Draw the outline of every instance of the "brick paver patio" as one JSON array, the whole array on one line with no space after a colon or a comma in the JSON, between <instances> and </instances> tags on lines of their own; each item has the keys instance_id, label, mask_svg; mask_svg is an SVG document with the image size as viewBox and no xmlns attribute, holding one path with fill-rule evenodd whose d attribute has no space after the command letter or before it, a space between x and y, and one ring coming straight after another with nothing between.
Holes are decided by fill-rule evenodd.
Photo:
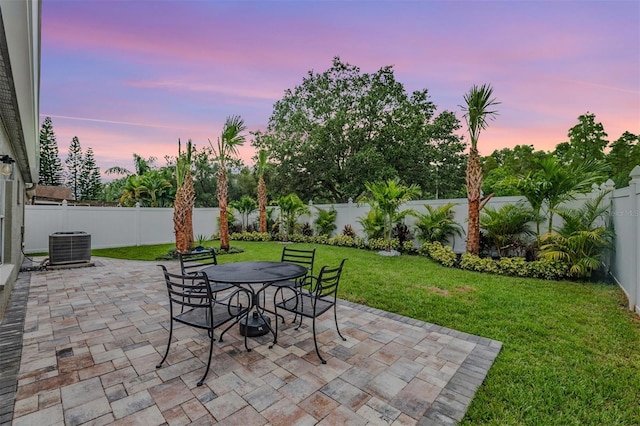
<instances>
[{"instance_id":1,"label":"brick paver patio","mask_svg":"<svg viewBox=\"0 0 640 426\"><path fill-rule=\"evenodd\" d=\"M95 267L21 273L11 303L11 309L0 327L2 358L0 362L0 422L21 425L76 425L81 424L156 425L212 424L245 425L442 425L458 423L501 348L502 343L340 300L337 314L346 343L336 334L331 312L320 318L318 339L328 364L322 365L315 354L309 319L297 332L289 320L280 330L278 345L269 350L270 335L250 339L251 352L245 351L237 326L225 335L224 342L216 342L211 370L203 387L195 386L205 367L209 341L205 332L181 325L176 330L167 363L160 369L156 369L168 339L168 300L158 263L94 258ZM164 262L170 270L178 271L178 262ZM24 332L15 331L21 326L20 315L24 315ZM19 309L26 299L26 312Z\"/></svg>"}]
</instances>

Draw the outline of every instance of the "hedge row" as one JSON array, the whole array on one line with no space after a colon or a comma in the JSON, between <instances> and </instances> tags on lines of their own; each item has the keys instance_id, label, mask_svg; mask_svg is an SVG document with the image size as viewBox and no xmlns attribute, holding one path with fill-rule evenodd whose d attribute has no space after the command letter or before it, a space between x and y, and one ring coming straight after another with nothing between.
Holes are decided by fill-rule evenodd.
<instances>
[{"instance_id":1,"label":"hedge row","mask_svg":"<svg viewBox=\"0 0 640 426\"><path fill-rule=\"evenodd\" d=\"M396 238L390 242L391 249L410 254L418 254L426 256L447 267L455 267L466 270L513 276L539 278L553 280L567 278L569 270L565 263L544 259L533 261L527 261L522 258L502 258L498 259L484 258L466 253L459 256L448 246L444 246L438 242L422 244L417 250L412 241L405 241L402 245ZM305 243L338 246L374 250L387 250L387 242L383 239L372 239L366 240L360 237L353 237L341 234L334 237L320 236L307 236L299 234L292 235L287 238L280 234L272 235L268 233L251 232L231 233L229 239L239 241L289 241L295 243Z\"/></svg>"}]
</instances>

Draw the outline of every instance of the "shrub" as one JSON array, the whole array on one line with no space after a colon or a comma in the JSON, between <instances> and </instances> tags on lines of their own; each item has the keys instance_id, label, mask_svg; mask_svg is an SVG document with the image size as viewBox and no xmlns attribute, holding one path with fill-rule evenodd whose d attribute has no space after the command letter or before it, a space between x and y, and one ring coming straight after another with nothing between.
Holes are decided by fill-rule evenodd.
<instances>
[{"instance_id":1,"label":"shrub","mask_svg":"<svg viewBox=\"0 0 640 426\"><path fill-rule=\"evenodd\" d=\"M372 250L397 250L400 245L399 241L396 239L386 240L383 238L370 238L367 242L368 248Z\"/></svg>"},{"instance_id":2,"label":"shrub","mask_svg":"<svg viewBox=\"0 0 640 426\"><path fill-rule=\"evenodd\" d=\"M327 210L317 207L316 208L318 215L314 221L315 226L319 235L325 235L330 236L336 230L337 226L336 227L337 212L332 205L331 209Z\"/></svg>"},{"instance_id":3,"label":"shrub","mask_svg":"<svg viewBox=\"0 0 640 426\"><path fill-rule=\"evenodd\" d=\"M356 237L356 234L351 225L347 224L348 225L345 225L343 229L342 234L354 238Z\"/></svg>"},{"instance_id":4,"label":"shrub","mask_svg":"<svg viewBox=\"0 0 640 426\"><path fill-rule=\"evenodd\" d=\"M418 233L418 238L424 242L439 242L444 244L457 235L461 237L464 235L464 229L453 219L455 213L452 208L456 205L451 202L436 208L426 204L427 214L416 214L417 219L416 226Z\"/></svg>"},{"instance_id":5,"label":"shrub","mask_svg":"<svg viewBox=\"0 0 640 426\"><path fill-rule=\"evenodd\" d=\"M252 232L246 232L236 233L230 234L230 240L247 241L271 241L271 234L267 233L262 233L254 231Z\"/></svg>"},{"instance_id":6,"label":"shrub","mask_svg":"<svg viewBox=\"0 0 640 426\"><path fill-rule=\"evenodd\" d=\"M523 258L517 257L510 258L506 257L498 259L497 264L500 274L507 275L524 277L528 276L529 270L528 271L527 261Z\"/></svg>"},{"instance_id":7,"label":"shrub","mask_svg":"<svg viewBox=\"0 0 640 426\"><path fill-rule=\"evenodd\" d=\"M354 247L355 243L354 238L348 235L342 234L336 236L331 238L328 240L329 244L335 246Z\"/></svg>"},{"instance_id":8,"label":"shrub","mask_svg":"<svg viewBox=\"0 0 640 426\"><path fill-rule=\"evenodd\" d=\"M476 255L468 253L464 253L461 257L460 264L460 268L462 269L480 272L498 273L499 269L496 262L490 258L482 258Z\"/></svg>"},{"instance_id":9,"label":"shrub","mask_svg":"<svg viewBox=\"0 0 640 426\"><path fill-rule=\"evenodd\" d=\"M310 224L308 222L301 225L300 233L304 236L312 236L313 234L313 230Z\"/></svg>"},{"instance_id":10,"label":"shrub","mask_svg":"<svg viewBox=\"0 0 640 426\"><path fill-rule=\"evenodd\" d=\"M408 240L410 241L404 241L401 246L400 248L402 252L409 254L413 254L417 251L413 240Z\"/></svg>"},{"instance_id":11,"label":"shrub","mask_svg":"<svg viewBox=\"0 0 640 426\"><path fill-rule=\"evenodd\" d=\"M457 255L453 251L453 249L449 246L444 246L439 242L426 242L422 244L419 250L419 253L429 257L435 261L445 266L450 267L455 266L457 259Z\"/></svg>"}]
</instances>

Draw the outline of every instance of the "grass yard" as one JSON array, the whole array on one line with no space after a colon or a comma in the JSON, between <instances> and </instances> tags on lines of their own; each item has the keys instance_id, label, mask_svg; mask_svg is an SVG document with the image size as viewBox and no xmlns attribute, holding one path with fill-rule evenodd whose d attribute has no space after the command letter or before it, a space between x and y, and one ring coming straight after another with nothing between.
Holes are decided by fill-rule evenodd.
<instances>
[{"instance_id":1,"label":"grass yard","mask_svg":"<svg viewBox=\"0 0 640 426\"><path fill-rule=\"evenodd\" d=\"M316 246L316 272L324 264L337 265L342 258L347 258L339 296L344 299L503 342L503 348L478 391L461 425L640 425L640 318L627 310L624 295L618 287L606 284L548 281L483 274L442 267L429 259L417 256L384 257L370 251L330 246ZM218 256L219 263L247 260L279 260L283 244L232 241L232 246L244 248L243 253ZM151 261L174 246L166 245L93 250L92 255ZM301 247L312 247L306 244L295 244Z\"/></svg>"}]
</instances>

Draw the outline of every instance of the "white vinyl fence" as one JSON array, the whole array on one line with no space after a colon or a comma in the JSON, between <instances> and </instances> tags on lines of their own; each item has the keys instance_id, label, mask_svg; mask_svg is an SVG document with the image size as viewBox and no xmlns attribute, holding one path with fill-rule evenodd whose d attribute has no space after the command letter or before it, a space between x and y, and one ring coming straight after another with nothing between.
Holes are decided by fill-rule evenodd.
<instances>
[{"instance_id":1,"label":"white vinyl fence","mask_svg":"<svg viewBox=\"0 0 640 426\"><path fill-rule=\"evenodd\" d=\"M173 208L141 208L70 206L64 203L60 205L25 205L25 253L49 252L49 236L55 232L83 231L91 235L92 249L170 243L175 242L173 227ZM608 261L612 277L627 295L630 309L640 313L640 225L638 220L640 215L640 165L631 173L632 179L629 187L610 192L611 212L616 233L615 250ZM359 219L365 216L369 209L368 205L351 203L333 205L337 212L337 233L350 224L356 233L363 236ZM193 212L194 235L210 236L217 233L219 212L217 208L196 208ZM455 204L455 220L466 229L467 199L449 199L442 200L412 201L402 206L402 210L412 209L418 212L426 212L425 205L438 206L451 202ZM493 197L488 204L495 208L520 201L526 201L525 197ZM310 203L310 215L302 216L298 221L312 223L317 213L316 208L330 209L332 205L315 205ZM571 203L582 203L585 198L594 196L603 189L612 189L611 181L599 188L595 188L593 193L581 197ZM456 237L453 246L455 252L464 252L466 243L465 238ZM405 223L411 228L415 221L414 217L408 216ZM250 222L257 221L256 214L249 217ZM560 221L554 218L554 225Z\"/></svg>"}]
</instances>

